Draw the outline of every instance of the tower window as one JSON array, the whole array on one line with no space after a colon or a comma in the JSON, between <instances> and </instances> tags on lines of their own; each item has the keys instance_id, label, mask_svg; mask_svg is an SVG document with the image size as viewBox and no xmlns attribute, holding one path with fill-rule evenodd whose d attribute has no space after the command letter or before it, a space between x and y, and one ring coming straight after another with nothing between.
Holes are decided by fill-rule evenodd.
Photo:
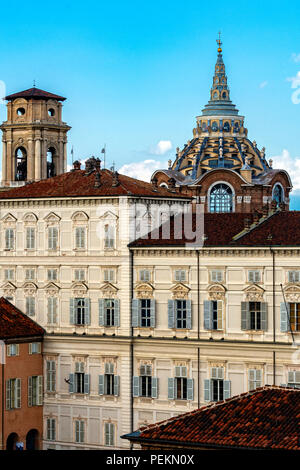
<instances>
[{"instance_id":1,"label":"tower window","mask_svg":"<svg viewBox=\"0 0 300 470\"><path fill-rule=\"evenodd\" d=\"M214 186L211 191L210 196L210 212L215 213L224 213L233 212L233 196L231 188L225 184L219 183Z\"/></svg>"},{"instance_id":2,"label":"tower window","mask_svg":"<svg viewBox=\"0 0 300 470\"><path fill-rule=\"evenodd\" d=\"M55 161L54 163L55 157L55 150L53 147L49 147L47 151L47 178L49 178L55 176L56 176Z\"/></svg>"},{"instance_id":3,"label":"tower window","mask_svg":"<svg viewBox=\"0 0 300 470\"><path fill-rule=\"evenodd\" d=\"M17 115L19 116L23 116L25 113L25 109L23 108L18 108L17 111Z\"/></svg>"},{"instance_id":4,"label":"tower window","mask_svg":"<svg viewBox=\"0 0 300 470\"><path fill-rule=\"evenodd\" d=\"M274 186L273 193L273 198L276 202L278 206L282 201L283 203L283 189L281 185L277 184Z\"/></svg>"},{"instance_id":5,"label":"tower window","mask_svg":"<svg viewBox=\"0 0 300 470\"><path fill-rule=\"evenodd\" d=\"M16 164L16 175L15 180L18 181L25 181L27 177L27 154L26 150L22 147L18 147L15 154Z\"/></svg>"},{"instance_id":6,"label":"tower window","mask_svg":"<svg viewBox=\"0 0 300 470\"><path fill-rule=\"evenodd\" d=\"M49 108L51 109L48 109L48 115L52 117L55 115L55 110L53 108Z\"/></svg>"}]
</instances>

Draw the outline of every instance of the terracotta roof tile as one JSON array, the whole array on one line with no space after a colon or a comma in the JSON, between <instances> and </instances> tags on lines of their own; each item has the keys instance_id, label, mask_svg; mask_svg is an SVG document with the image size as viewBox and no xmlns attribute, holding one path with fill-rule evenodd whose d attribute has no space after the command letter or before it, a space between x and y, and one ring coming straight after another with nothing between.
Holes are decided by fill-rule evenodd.
<instances>
[{"instance_id":1,"label":"terracotta roof tile","mask_svg":"<svg viewBox=\"0 0 300 470\"><path fill-rule=\"evenodd\" d=\"M22 337L35 336L41 336L45 334L45 330L30 318L22 312L7 300L3 296L0 299L0 339L5 339Z\"/></svg>"},{"instance_id":2,"label":"terracotta roof tile","mask_svg":"<svg viewBox=\"0 0 300 470\"><path fill-rule=\"evenodd\" d=\"M50 93L46 91L33 87L33 88L28 89L20 92L9 95L7 95L4 99L9 101L13 100L17 98L24 98L43 99L54 99L59 101L63 101L67 99L66 98L55 94Z\"/></svg>"}]
</instances>

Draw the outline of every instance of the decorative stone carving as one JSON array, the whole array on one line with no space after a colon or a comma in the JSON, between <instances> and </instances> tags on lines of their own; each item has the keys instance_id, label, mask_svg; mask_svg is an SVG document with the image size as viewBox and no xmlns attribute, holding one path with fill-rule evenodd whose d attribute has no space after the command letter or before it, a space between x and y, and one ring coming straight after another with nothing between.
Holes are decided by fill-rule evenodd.
<instances>
[{"instance_id":1,"label":"decorative stone carving","mask_svg":"<svg viewBox=\"0 0 300 470\"><path fill-rule=\"evenodd\" d=\"M255 284L252 284L252 285L245 288L244 290L246 298L246 301L255 301L259 302L263 301L263 297L265 290L261 287Z\"/></svg>"},{"instance_id":2,"label":"decorative stone carving","mask_svg":"<svg viewBox=\"0 0 300 470\"><path fill-rule=\"evenodd\" d=\"M145 299L153 298L153 293L154 289L152 285L149 283L139 283L135 288L135 294L136 298Z\"/></svg>"},{"instance_id":3,"label":"decorative stone carving","mask_svg":"<svg viewBox=\"0 0 300 470\"><path fill-rule=\"evenodd\" d=\"M243 198L245 203L251 203L251 196L244 196L244 198Z\"/></svg>"},{"instance_id":4,"label":"decorative stone carving","mask_svg":"<svg viewBox=\"0 0 300 470\"><path fill-rule=\"evenodd\" d=\"M173 294L173 299L188 299L188 295L190 290L190 288L181 283L179 283L175 285L175 286L171 288L172 296Z\"/></svg>"},{"instance_id":5,"label":"decorative stone carving","mask_svg":"<svg viewBox=\"0 0 300 470\"><path fill-rule=\"evenodd\" d=\"M300 302L300 286L296 285L291 285L287 287L286 286L284 290L287 303L288 302Z\"/></svg>"},{"instance_id":6,"label":"decorative stone carving","mask_svg":"<svg viewBox=\"0 0 300 470\"><path fill-rule=\"evenodd\" d=\"M109 282L105 282L100 288L103 298L115 298L117 294L118 290L114 285Z\"/></svg>"},{"instance_id":7,"label":"decorative stone carving","mask_svg":"<svg viewBox=\"0 0 300 470\"><path fill-rule=\"evenodd\" d=\"M81 211L76 211L72 216L72 220L75 225L78 224L87 223L89 218L87 214L85 212Z\"/></svg>"},{"instance_id":8,"label":"decorative stone carving","mask_svg":"<svg viewBox=\"0 0 300 470\"><path fill-rule=\"evenodd\" d=\"M51 212L44 218L45 221L47 226L57 225L60 222L61 218L57 215L55 213Z\"/></svg>"},{"instance_id":9,"label":"decorative stone carving","mask_svg":"<svg viewBox=\"0 0 300 470\"><path fill-rule=\"evenodd\" d=\"M237 202L238 204L242 203L243 196L237 196Z\"/></svg>"},{"instance_id":10,"label":"decorative stone carving","mask_svg":"<svg viewBox=\"0 0 300 470\"><path fill-rule=\"evenodd\" d=\"M6 214L2 219L2 220L6 227L14 227L16 223L17 219L11 214L9 213L10 214Z\"/></svg>"},{"instance_id":11,"label":"decorative stone carving","mask_svg":"<svg viewBox=\"0 0 300 470\"><path fill-rule=\"evenodd\" d=\"M50 284L49 282L45 288L45 292L47 297L53 297L58 295L60 287L55 284L56 283L50 282Z\"/></svg>"},{"instance_id":12,"label":"decorative stone carving","mask_svg":"<svg viewBox=\"0 0 300 470\"><path fill-rule=\"evenodd\" d=\"M6 282L2 287L3 291L3 295L6 296L13 296L15 295L16 287L13 283L9 282Z\"/></svg>"},{"instance_id":13,"label":"decorative stone carving","mask_svg":"<svg viewBox=\"0 0 300 470\"><path fill-rule=\"evenodd\" d=\"M27 282L23 285L23 289L25 296L35 296L37 291L37 285L32 282Z\"/></svg>"},{"instance_id":14,"label":"decorative stone carving","mask_svg":"<svg viewBox=\"0 0 300 470\"><path fill-rule=\"evenodd\" d=\"M88 288L86 284L82 282L75 282L77 283L73 283L72 287L71 287L73 295L76 297L83 297L87 294Z\"/></svg>"},{"instance_id":15,"label":"decorative stone carving","mask_svg":"<svg viewBox=\"0 0 300 470\"><path fill-rule=\"evenodd\" d=\"M213 284L208 287L208 292L209 300L224 300L225 298L226 288L221 284Z\"/></svg>"},{"instance_id":16,"label":"decorative stone carving","mask_svg":"<svg viewBox=\"0 0 300 470\"><path fill-rule=\"evenodd\" d=\"M31 224L29 225L36 224L38 220L37 216L33 213L28 213L24 215L23 220L25 225Z\"/></svg>"}]
</instances>

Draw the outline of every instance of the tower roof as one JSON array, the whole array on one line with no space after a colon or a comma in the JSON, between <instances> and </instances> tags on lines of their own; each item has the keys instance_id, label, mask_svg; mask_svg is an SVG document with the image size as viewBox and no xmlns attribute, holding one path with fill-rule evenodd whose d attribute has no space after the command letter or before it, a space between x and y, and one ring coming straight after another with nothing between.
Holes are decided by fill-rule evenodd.
<instances>
[{"instance_id":1,"label":"tower roof","mask_svg":"<svg viewBox=\"0 0 300 470\"><path fill-rule=\"evenodd\" d=\"M50 93L46 91L34 87L20 92L5 96L5 100L10 101L18 98L33 99L46 99L44 100L53 99L58 101L62 101L66 100L66 98L55 94Z\"/></svg>"}]
</instances>

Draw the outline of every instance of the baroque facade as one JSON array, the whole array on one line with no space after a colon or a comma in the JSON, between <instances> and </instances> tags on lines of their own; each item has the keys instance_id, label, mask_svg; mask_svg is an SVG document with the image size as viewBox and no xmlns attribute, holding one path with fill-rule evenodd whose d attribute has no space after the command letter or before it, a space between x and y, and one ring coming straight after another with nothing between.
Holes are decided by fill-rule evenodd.
<instances>
[{"instance_id":1,"label":"baroque facade","mask_svg":"<svg viewBox=\"0 0 300 470\"><path fill-rule=\"evenodd\" d=\"M300 327L299 213L288 211L288 194L292 184L285 170L273 170L247 141L247 163L241 153L234 159L240 166L228 168L224 165L204 168L204 160L196 166L198 182L182 187L179 181L189 177L183 168L157 171L150 184L101 168L99 159L87 160L84 170L77 161L71 171L0 193L0 218L2 239L0 244L1 294L45 328L44 357L44 449L86 449L125 448L130 445L119 437L140 427L194 409L207 402L221 400L266 384L296 386L300 384L300 367L297 343ZM233 113L241 125L228 130L231 140L247 139L243 122L229 101L229 94L219 51L217 66L224 82L215 98L213 87L210 104L204 109L213 109L213 116ZM200 232L196 245L174 224L185 213L195 233ZM220 141L219 132L226 133L223 120L223 131L206 130L214 145ZM198 201L207 204L198 219L195 197L203 190ZM240 206L237 198L250 196L252 203ZM217 184L226 185L213 195L209 188ZM272 195L275 186L280 183L283 189ZM173 166L185 161L180 154ZM268 185L257 180L271 177ZM46 426L50 419L52 424L51 434ZM169 170L173 176L163 181Z\"/></svg>"}]
</instances>

